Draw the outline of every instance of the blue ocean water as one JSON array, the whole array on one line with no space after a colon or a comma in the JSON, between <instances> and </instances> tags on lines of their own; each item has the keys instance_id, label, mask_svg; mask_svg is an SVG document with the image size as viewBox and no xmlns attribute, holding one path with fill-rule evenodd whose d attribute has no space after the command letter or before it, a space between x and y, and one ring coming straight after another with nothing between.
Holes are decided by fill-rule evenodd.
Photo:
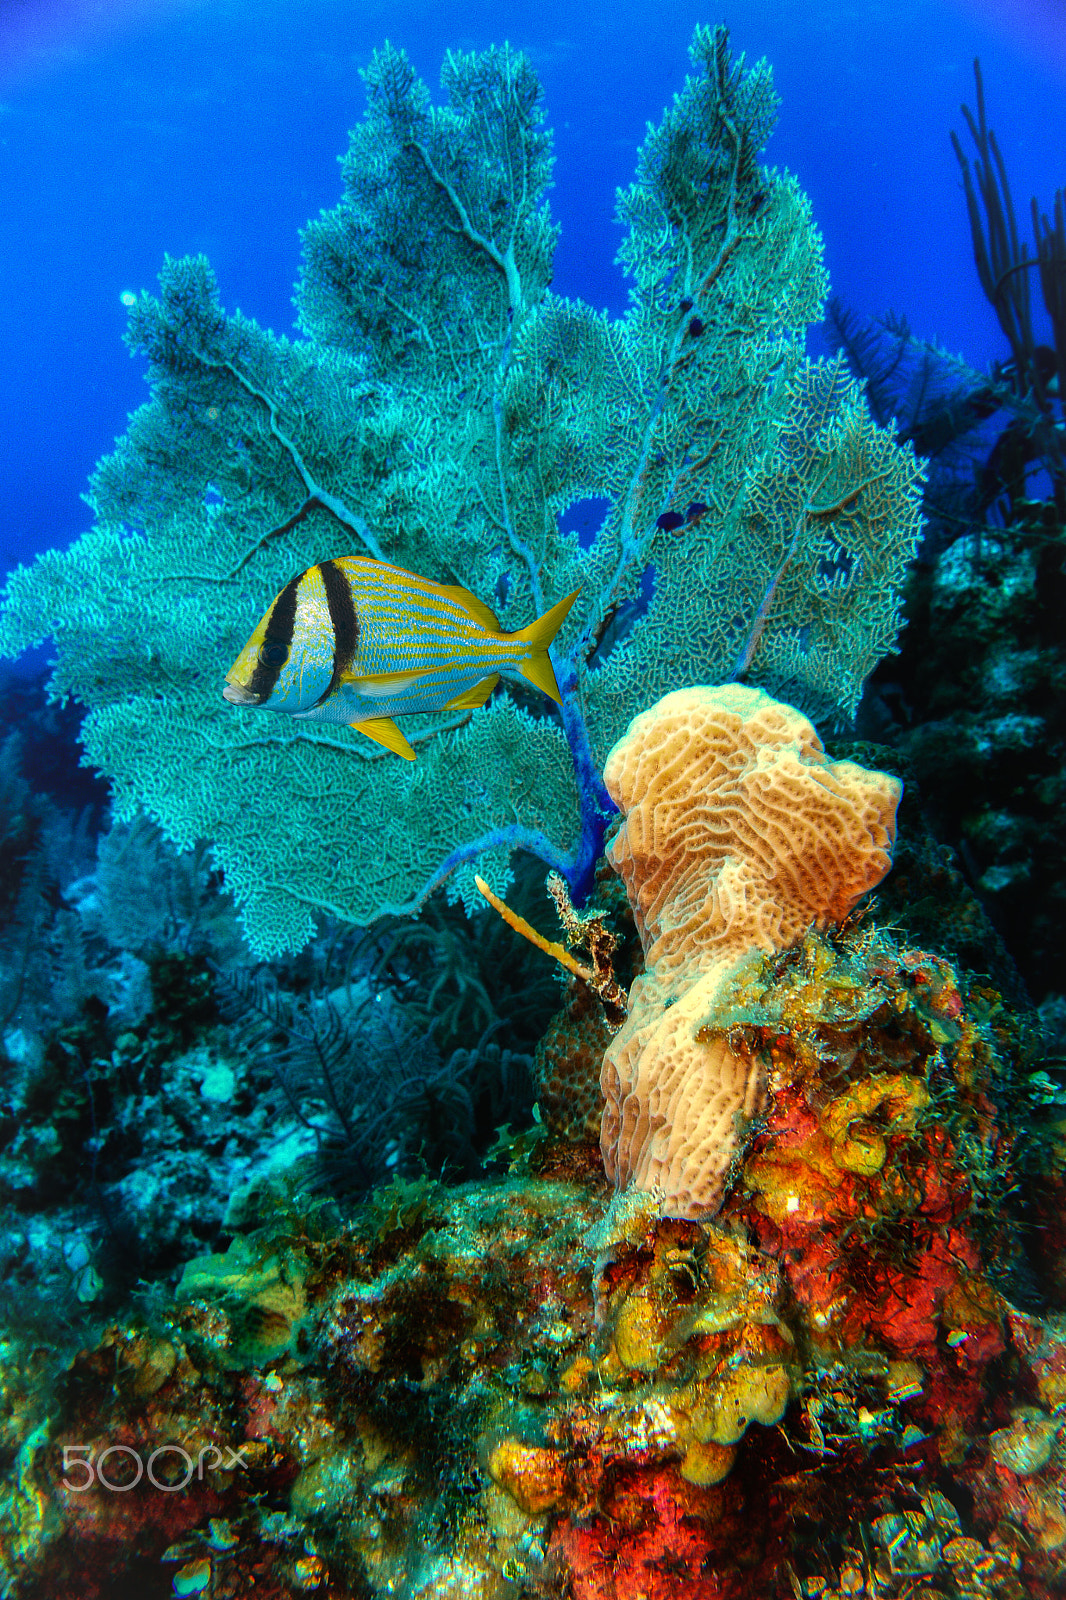
<instances>
[{"instance_id":1,"label":"blue ocean water","mask_svg":"<svg viewBox=\"0 0 1066 1600\"><path fill-rule=\"evenodd\" d=\"M0 571L84 532L89 516L79 498L90 471L146 395L140 371L122 349L123 293L153 286L164 256L205 251L218 274L223 302L280 333L292 331L300 226L340 197L338 158L364 105L359 69L385 38L405 48L425 81L435 86L444 50L508 40L528 53L543 81L557 158L552 208L562 228L554 288L618 313L627 288L614 259L621 234L614 217L614 190L631 180L638 143L683 80L694 23L726 21L734 50L770 60L783 109L766 160L793 171L812 200L834 292L861 314L902 313L919 336L936 339L980 369L1008 351L978 284L950 128L961 130L960 102L973 100L972 58L981 56L988 102L1024 224L1031 193L1047 204L1064 176L1060 157L1066 145L1066 21L1057 0L740 0L723 9L674 0L629 0L614 7L461 0L447 7L421 0L110 0L2 0L0 21Z\"/></svg>"}]
</instances>

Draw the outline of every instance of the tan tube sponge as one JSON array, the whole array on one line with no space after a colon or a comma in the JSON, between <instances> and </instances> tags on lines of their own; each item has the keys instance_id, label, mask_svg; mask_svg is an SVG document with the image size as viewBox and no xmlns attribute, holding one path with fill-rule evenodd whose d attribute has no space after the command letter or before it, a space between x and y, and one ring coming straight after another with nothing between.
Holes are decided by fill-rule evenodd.
<instances>
[{"instance_id":1,"label":"tan tube sponge","mask_svg":"<svg viewBox=\"0 0 1066 1600\"><path fill-rule=\"evenodd\" d=\"M646 970L632 985L628 1019L603 1058L601 1143L606 1169L618 1189L635 1188L661 1194L663 1215L698 1218L715 1213L748 1122L765 1102L767 1076L758 1061L730 1050L727 996L739 964L753 952L785 950L810 927L837 923L889 872L901 786L898 779L828 758L812 725L800 713L757 689L734 684L675 691L635 718L608 756L603 779L625 819L607 855L625 881L645 953Z\"/></svg>"}]
</instances>

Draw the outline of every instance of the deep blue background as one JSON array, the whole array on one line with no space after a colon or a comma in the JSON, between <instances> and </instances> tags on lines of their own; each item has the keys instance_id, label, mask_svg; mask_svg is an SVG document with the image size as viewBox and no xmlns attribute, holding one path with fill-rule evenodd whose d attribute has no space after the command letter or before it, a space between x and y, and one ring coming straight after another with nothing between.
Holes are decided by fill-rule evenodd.
<instances>
[{"instance_id":1,"label":"deep blue background","mask_svg":"<svg viewBox=\"0 0 1066 1600\"><path fill-rule=\"evenodd\" d=\"M1031 192L1048 208L1054 188L1066 181L1066 14L1059 0L734 0L723 11L680 1L457 0L449 5L389 0L0 0L0 571L50 545L67 543L89 524L80 495L89 472L145 395L141 372L122 347L123 291L153 285L164 254L205 250L217 271L225 303L280 331L291 330L299 225L340 197L338 158L364 105L358 69L385 37L405 47L434 88L443 51L508 39L528 52L543 79L558 154L553 209L563 228L556 289L620 311L626 288L613 262L620 235L613 218L614 188L630 179L642 134L683 80L694 21L728 21L736 49L770 58L784 109L766 159L794 171L812 198L835 290L862 312L902 311L916 330L983 366L1006 349L975 278L960 184L948 137L962 99L972 101L972 56L982 56L992 125L998 130L1024 231Z\"/></svg>"}]
</instances>

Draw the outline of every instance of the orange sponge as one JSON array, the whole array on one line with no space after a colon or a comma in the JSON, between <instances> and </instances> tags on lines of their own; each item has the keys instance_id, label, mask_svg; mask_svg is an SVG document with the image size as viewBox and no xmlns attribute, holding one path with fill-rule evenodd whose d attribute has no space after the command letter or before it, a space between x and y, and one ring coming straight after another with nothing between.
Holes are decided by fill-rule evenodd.
<instances>
[{"instance_id":1,"label":"orange sponge","mask_svg":"<svg viewBox=\"0 0 1066 1600\"><path fill-rule=\"evenodd\" d=\"M731 1162L741 1146L744 1127L763 1102L767 1086L759 1065L733 1054L727 1043L729 982L746 956L787 948L809 928L839 922L889 870L901 787L898 779L829 758L808 719L758 689L734 684L676 691L636 718L607 757L604 782L626 819L607 854L626 884L645 952L646 972L632 984L628 1019L605 1054L600 1084L606 1100L600 1133L605 1165L616 1186L661 1191L666 1215L701 1218L718 1209Z\"/></svg>"}]
</instances>

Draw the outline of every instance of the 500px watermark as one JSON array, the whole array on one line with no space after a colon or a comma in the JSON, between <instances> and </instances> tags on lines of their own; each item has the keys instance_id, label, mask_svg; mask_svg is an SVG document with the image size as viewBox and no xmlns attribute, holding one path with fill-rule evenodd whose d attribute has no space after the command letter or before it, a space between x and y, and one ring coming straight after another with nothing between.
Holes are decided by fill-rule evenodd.
<instances>
[{"instance_id":1,"label":"500px watermark","mask_svg":"<svg viewBox=\"0 0 1066 1600\"><path fill-rule=\"evenodd\" d=\"M194 1458L180 1445L169 1443L158 1447L144 1460L138 1450L125 1444L110 1445L97 1454L91 1445L64 1445L62 1486L75 1493L85 1492L97 1484L111 1492L127 1492L137 1486L145 1476L154 1488L163 1492L177 1492L184 1489L195 1478L202 1482L206 1471L230 1471L248 1465L243 1458L244 1447L220 1449L210 1444L203 1446ZM168 1481L178 1466L179 1457L184 1469L180 1481ZM126 1467L104 1468L111 1457L126 1462ZM82 1474L81 1481L70 1481L70 1473ZM157 1475L157 1463L167 1476Z\"/></svg>"}]
</instances>

